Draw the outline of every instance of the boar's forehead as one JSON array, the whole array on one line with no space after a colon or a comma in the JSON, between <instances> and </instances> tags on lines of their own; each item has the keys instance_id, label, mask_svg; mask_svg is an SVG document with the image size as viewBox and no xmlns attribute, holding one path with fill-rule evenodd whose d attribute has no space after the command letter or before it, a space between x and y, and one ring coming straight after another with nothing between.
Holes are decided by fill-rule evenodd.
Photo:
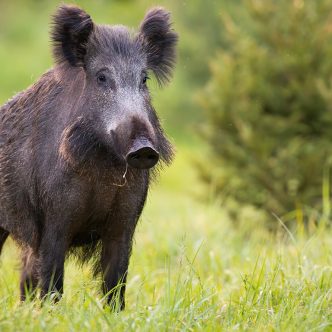
<instances>
[{"instance_id":1,"label":"boar's forehead","mask_svg":"<svg viewBox=\"0 0 332 332\"><path fill-rule=\"evenodd\" d=\"M132 73L132 74L139 73L145 69L147 60L139 39L135 38L134 34L125 27L123 26L96 26L88 45L86 60L91 69L97 70L102 67L106 67L112 70L115 74L122 75Z\"/></svg>"}]
</instances>

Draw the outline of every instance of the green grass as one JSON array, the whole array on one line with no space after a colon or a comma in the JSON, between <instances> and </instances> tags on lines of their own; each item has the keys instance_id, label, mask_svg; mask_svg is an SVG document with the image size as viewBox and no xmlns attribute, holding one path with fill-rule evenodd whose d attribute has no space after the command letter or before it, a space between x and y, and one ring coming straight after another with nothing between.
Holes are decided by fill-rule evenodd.
<instances>
[{"instance_id":1,"label":"green grass","mask_svg":"<svg viewBox=\"0 0 332 332\"><path fill-rule=\"evenodd\" d=\"M88 266L81 268L70 261L66 264L65 291L63 299L56 305L47 302L42 308L38 301L21 304L18 299L19 256L13 242L6 243L0 262L0 331L85 331L95 330L170 331L184 330L205 331L234 330L270 331L332 331L332 233L330 229L313 225L309 235L291 235L281 226L277 236L269 233L252 218L240 221L237 225L231 224L219 206L196 198L199 189L191 164L192 153L188 147L180 146L174 165L165 171L160 180L151 191L146 208L137 229L129 273L127 293L127 307L124 312L115 314L104 308L99 290L99 280L93 280Z\"/></svg>"}]
</instances>

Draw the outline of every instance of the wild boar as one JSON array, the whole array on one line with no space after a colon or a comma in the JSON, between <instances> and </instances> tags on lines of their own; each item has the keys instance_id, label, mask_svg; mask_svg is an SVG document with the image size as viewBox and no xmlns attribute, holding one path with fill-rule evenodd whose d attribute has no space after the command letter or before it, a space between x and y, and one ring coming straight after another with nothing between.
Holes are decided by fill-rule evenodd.
<instances>
[{"instance_id":1,"label":"wild boar","mask_svg":"<svg viewBox=\"0 0 332 332\"><path fill-rule=\"evenodd\" d=\"M61 5L53 17L51 36L55 65L33 85L10 100L0 110L0 251L9 234L15 239L22 249L22 270L20 286L22 300L39 285L42 298L53 293L59 299L63 291L64 263L68 254L73 253L84 261L94 256L97 262L94 270L103 276L102 288L110 303L114 303L114 287L118 288L120 310L125 307L125 285L134 231L145 202L149 186L158 165L170 163L172 158L172 146L165 136L151 101L147 81L151 72L161 85L169 81L175 62L177 35L173 30L170 21L170 15L164 8L154 8L148 11L136 33L123 26L96 25L86 12L75 6Z\"/></svg>"}]
</instances>

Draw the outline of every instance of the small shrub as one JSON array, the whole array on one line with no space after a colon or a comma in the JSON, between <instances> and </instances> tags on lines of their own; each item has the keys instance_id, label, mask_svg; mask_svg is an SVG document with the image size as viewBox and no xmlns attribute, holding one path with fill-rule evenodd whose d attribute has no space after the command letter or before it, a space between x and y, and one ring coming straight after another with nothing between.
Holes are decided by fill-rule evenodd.
<instances>
[{"instance_id":1,"label":"small shrub","mask_svg":"<svg viewBox=\"0 0 332 332\"><path fill-rule=\"evenodd\" d=\"M239 28L235 22L228 17L224 17L222 27L228 35L228 48L220 49L211 62L211 78L199 98L200 103L206 114L206 120L202 132L211 149L210 157L200 167L201 176L207 182L212 183L216 193L231 201L250 205L267 212L281 215L304 206L318 207L321 203L323 179L327 180L331 162L332 139L332 3L328 0L302 0L260 1L245 1L249 24L246 29Z\"/></svg>"}]
</instances>

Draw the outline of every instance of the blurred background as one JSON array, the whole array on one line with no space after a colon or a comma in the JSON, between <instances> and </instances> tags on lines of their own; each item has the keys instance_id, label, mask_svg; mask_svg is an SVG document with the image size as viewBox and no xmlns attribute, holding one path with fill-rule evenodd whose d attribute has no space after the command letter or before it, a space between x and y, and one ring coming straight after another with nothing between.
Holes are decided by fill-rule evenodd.
<instances>
[{"instance_id":1,"label":"blurred background","mask_svg":"<svg viewBox=\"0 0 332 332\"><path fill-rule=\"evenodd\" d=\"M191 196L191 205L198 201L211 201L224 211L225 216L236 223L243 219L260 222L269 229L274 230L278 216L290 227L305 227L320 220L328 220L329 212L332 124L332 3L328 0L233 1L221 0L164 1L136 0L105 0L85 1L71 1L84 8L97 23L123 24L137 29L147 9L153 5L162 5L171 11L175 29L179 34L178 62L172 83L160 90L155 81L149 82L154 102L165 129L178 151L174 165L161 177L162 188L178 197ZM23 0L7 1L0 0L0 102L4 103L9 97L33 83L52 63L49 35L50 18L60 1Z\"/></svg>"}]
</instances>

